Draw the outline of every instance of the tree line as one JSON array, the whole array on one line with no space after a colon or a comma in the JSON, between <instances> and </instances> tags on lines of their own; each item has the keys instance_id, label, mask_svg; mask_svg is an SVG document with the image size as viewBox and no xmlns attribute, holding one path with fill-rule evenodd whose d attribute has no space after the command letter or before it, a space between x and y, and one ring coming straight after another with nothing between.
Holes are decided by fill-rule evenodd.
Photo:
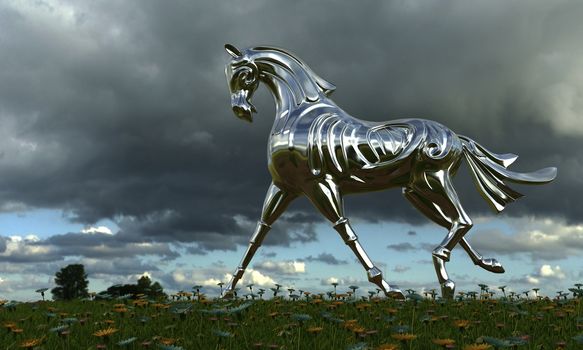
<instances>
[{"instance_id":1,"label":"tree line","mask_svg":"<svg viewBox=\"0 0 583 350\"><path fill-rule=\"evenodd\" d=\"M82 264L70 264L56 273L54 281L57 286L51 290L53 300L69 300L83 298L89 298L88 284L87 275ZM155 299L160 298L166 298L167 296L159 282L154 282L147 276L141 276L138 280L136 284L119 284L111 286L104 291L97 293L95 297L117 297L127 295L134 298L141 294L146 297ZM44 291L41 293L44 300Z\"/></svg>"}]
</instances>

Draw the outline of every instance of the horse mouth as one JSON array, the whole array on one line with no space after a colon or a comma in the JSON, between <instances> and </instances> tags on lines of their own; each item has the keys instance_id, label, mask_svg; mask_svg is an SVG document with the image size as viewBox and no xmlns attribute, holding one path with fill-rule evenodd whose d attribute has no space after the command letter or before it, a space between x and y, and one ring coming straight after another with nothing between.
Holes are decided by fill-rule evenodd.
<instances>
[{"instance_id":1,"label":"horse mouth","mask_svg":"<svg viewBox=\"0 0 583 350\"><path fill-rule=\"evenodd\" d=\"M231 97L232 110L237 117L248 122L252 122L253 120L252 113L257 113L256 109L253 105L248 99L248 90L240 90L237 92L232 94Z\"/></svg>"}]
</instances>

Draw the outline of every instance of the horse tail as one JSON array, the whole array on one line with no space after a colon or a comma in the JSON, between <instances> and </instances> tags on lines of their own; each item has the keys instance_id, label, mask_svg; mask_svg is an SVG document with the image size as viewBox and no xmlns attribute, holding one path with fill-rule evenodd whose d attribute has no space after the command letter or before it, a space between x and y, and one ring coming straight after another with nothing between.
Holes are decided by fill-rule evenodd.
<instances>
[{"instance_id":1,"label":"horse tail","mask_svg":"<svg viewBox=\"0 0 583 350\"><path fill-rule=\"evenodd\" d=\"M463 154L469 166L476 187L480 193L487 201L494 210L501 212L509 202L510 203L523 196L506 185L503 181L505 179L515 183L526 184L542 184L547 183L555 179L557 171L555 167L549 167L528 173L520 173L507 170L507 167L513 163L519 156L512 154L496 154L488 150L468 137L458 135L463 145Z\"/></svg>"}]
</instances>

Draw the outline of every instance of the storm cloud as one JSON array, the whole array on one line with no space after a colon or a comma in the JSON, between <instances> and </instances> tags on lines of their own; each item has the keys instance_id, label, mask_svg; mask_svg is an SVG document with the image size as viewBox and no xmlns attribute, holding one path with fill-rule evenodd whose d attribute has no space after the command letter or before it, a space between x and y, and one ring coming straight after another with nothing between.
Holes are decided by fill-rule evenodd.
<instances>
[{"instance_id":1,"label":"storm cloud","mask_svg":"<svg viewBox=\"0 0 583 350\"><path fill-rule=\"evenodd\" d=\"M157 254L171 259L177 256L167 245L172 242L191 244L189 253L199 254L246 245L260 215L261 205L270 180L266 167L265 145L273 117L273 102L264 89L257 93L254 102L260 112L252 125L241 123L231 113L223 67L229 58L222 46L228 42L240 47L271 44L292 50L319 74L339 87L332 98L357 118L379 121L408 117L433 119L499 153L513 152L520 156L512 170L530 171L549 166L558 166L558 178L550 184L538 187L513 186L527 196L507 208L508 215L534 215L561 218L572 224L582 221L583 169L580 152L583 147L583 48L582 3L574 1L495 1L369 1L341 4L324 1L179 2L147 1L102 2L84 1L65 2L39 1L6 2L0 5L0 203L11 203L5 210L43 208L62 210L70 220L89 225L106 218L116 222L121 230L113 237L65 234L34 244L38 247L51 247L49 260L64 255L56 246L90 257L101 256L91 246L123 242L119 249L136 248L131 254ZM428 222L396 191L346 197L347 215L373 222L393 220L415 224ZM288 246L293 242L308 242L316 240L314 225L323 221L306 199L298 199L274 227L264 244ZM464 165L454 182L463 204L471 215L491 213L475 189ZM7 238L0 238L0 252L6 250ZM148 249L137 244L151 242ZM391 249L408 249L402 244ZM324 255L311 259L328 260Z\"/></svg>"}]
</instances>

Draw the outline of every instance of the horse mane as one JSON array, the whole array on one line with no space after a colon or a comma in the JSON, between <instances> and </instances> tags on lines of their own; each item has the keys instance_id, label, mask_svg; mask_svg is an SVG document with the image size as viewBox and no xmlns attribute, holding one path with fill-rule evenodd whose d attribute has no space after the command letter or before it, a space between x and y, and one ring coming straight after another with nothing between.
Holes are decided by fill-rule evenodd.
<instances>
[{"instance_id":1,"label":"horse mane","mask_svg":"<svg viewBox=\"0 0 583 350\"><path fill-rule=\"evenodd\" d=\"M250 50L256 51L260 55L263 53L275 53L283 56L288 58L299 66L309 77L313 82L320 92L324 94L325 96L329 96L335 91L336 87L335 85L322 78L313 71L307 64L297 57L291 53L287 51L280 48L275 47L263 46L257 46L259 47L254 47ZM273 58L268 60L274 63ZM283 62L277 62L280 64L284 63ZM263 59L269 59L267 57ZM260 60L262 58L257 58Z\"/></svg>"}]
</instances>

